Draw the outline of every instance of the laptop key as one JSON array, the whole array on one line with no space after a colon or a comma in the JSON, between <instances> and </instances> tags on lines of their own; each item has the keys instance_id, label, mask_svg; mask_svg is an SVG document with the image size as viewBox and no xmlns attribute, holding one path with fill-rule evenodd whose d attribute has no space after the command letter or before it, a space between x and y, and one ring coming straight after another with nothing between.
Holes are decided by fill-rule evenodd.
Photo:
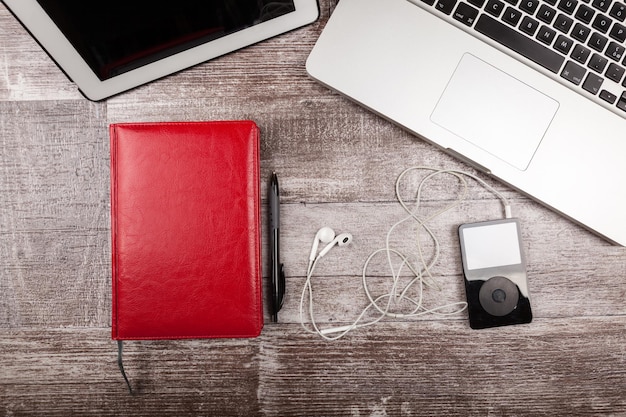
<instances>
[{"instance_id":1,"label":"laptop key","mask_svg":"<svg viewBox=\"0 0 626 417\"><path fill-rule=\"evenodd\" d=\"M545 26L542 26L537 35L536 38L542 42L543 42L548 45L552 44L552 41L555 39L556 35L556 31L544 25Z\"/></svg>"},{"instance_id":2,"label":"laptop key","mask_svg":"<svg viewBox=\"0 0 626 417\"><path fill-rule=\"evenodd\" d=\"M626 41L626 27L618 23L615 23L612 28L610 34L611 37L616 40L622 43Z\"/></svg>"},{"instance_id":3,"label":"laptop key","mask_svg":"<svg viewBox=\"0 0 626 417\"><path fill-rule=\"evenodd\" d=\"M519 8L531 15L534 14L535 11L539 5L539 0L524 0L520 3Z\"/></svg>"},{"instance_id":4,"label":"laptop key","mask_svg":"<svg viewBox=\"0 0 626 417\"><path fill-rule=\"evenodd\" d=\"M607 33L609 28L610 28L612 22L611 19L601 14L598 14L594 20L592 24L593 28L594 28L602 33Z\"/></svg>"},{"instance_id":5,"label":"laptop key","mask_svg":"<svg viewBox=\"0 0 626 417\"><path fill-rule=\"evenodd\" d=\"M595 13L595 11L591 8L583 4L581 4L577 11L575 15L577 19L585 23L589 24L591 21Z\"/></svg>"},{"instance_id":6,"label":"laptop key","mask_svg":"<svg viewBox=\"0 0 626 417\"><path fill-rule=\"evenodd\" d=\"M522 13L512 7L507 7L507 8L502 17L502 20L509 24L513 26L516 26L520 19L521 19Z\"/></svg>"},{"instance_id":7,"label":"laptop key","mask_svg":"<svg viewBox=\"0 0 626 417\"><path fill-rule=\"evenodd\" d=\"M599 97L603 100L611 104L615 103L617 96L613 94L606 90L602 90L600 93Z\"/></svg>"},{"instance_id":8,"label":"laptop key","mask_svg":"<svg viewBox=\"0 0 626 417\"><path fill-rule=\"evenodd\" d=\"M559 14L559 15L555 21L553 26L558 30L562 32L567 34L572 26L573 24L573 19L570 18L562 14Z\"/></svg>"},{"instance_id":9,"label":"laptop key","mask_svg":"<svg viewBox=\"0 0 626 417\"><path fill-rule=\"evenodd\" d=\"M576 0L561 0L558 6L559 9L571 15L575 10L578 3L578 1Z\"/></svg>"},{"instance_id":10,"label":"laptop key","mask_svg":"<svg viewBox=\"0 0 626 417\"><path fill-rule=\"evenodd\" d=\"M453 18L463 23L468 26L473 25L479 12L476 8L473 7L468 4L461 2L457 7L453 15Z\"/></svg>"},{"instance_id":11,"label":"laptop key","mask_svg":"<svg viewBox=\"0 0 626 417\"><path fill-rule=\"evenodd\" d=\"M613 6L609 14L613 17L617 19L622 22L624 22L626 18L626 4L618 1L613 4Z\"/></svg>"},{"instance_id":12,"label":"laptop key","mask_svg":"<svg viewBox=\"0 0 626 417\"><path fill-rule=\"evenodd\" d=\"M521 31L522 31L530 36L534 36L539 26L539 22L531 18L532 17L525 16L522 20L522 22L519 27Z\"/></svg>"},{"instance_id":13,"label":"laptop key","mask_svg":"<svg viewBox=\"0 0 626 417\"><path fill-rule=\"evenodd\" d=\"M585 64L589 58L591 54L591 50L581 45L576 45L573 50L571 55L570 55L573 59L582 64Z\"/></svg>"},{"instance_id":14,"label":"laptop key","mask_svg":"<svg viewBox=\"0 0 626 417\"><path fill-rule=\"evenodd\" d=\"M435 5L436 9L443 13L447 15L451 14L456 4L456 0L437 0L436 4Z\"/></svg>"},{"instance_id":15,"label":"laptop key","mask_svg":"<svg viewBox=\"0 0 626 417\"><path fill-rule=\"evenodd\" d=\"M479 32L536 63L554 73L558 73L565 59L565 58L558 53L546 47L518 32L514 29L498 21L487 15L481 15L476 24L475 29Z\"/></svg>"},{"instance_id":16,"label":"laptop key","mask_svg":"<svg viewBox=\"0 0 626 417\"><path fill-rule=\"evenodd\" d=\"M588 65L589 68L594 70L599 73L602 73L606 67L608 63L608 59L598 54L594 53Z\"/></svg>"},{"instance_id":17,"label":"laptop key","mask_svg":"<svg viewBox=\"0 0 626 417\"><path fill-rule=\"evenodd\" d=\"M485 7L485 11L497 17L501 14L504 9L505 6L503 2L498 0L489 0L486 6Z\"/></svg>"},{"instance_id":18,"label":"laptop key","mask_svg":"<svg viewBox=\"0 0 626 417\"><path fill-rule=\"evenodd\" d=\"M556 10L552 9L552 8L545 5L542 5L537 13L536 17L540 20L548 24L551 24L553 20L556 15Z\"/></svg>"},{"instance_id":19,"label":"laptop key","mask_svg":"<svg viewBox=\"0 0 626 417\"><path fill-rule=\"evenodd\" d=\"M603 83L605 79L591 72L587 76L583 85L583 89L594 95L598 94Z\"/></svg>"},{"instance_id":20,"label":"laptop key","mask_svg":"<svg viewBox=\"0 0 626 417\"><path fill-rule=\"evenodd\" d=\"M565 66L560 76L576 85L580 84L586 72L585 68L577 64L572 61L568 61Z\"/></svg>"},{"instance_id":21,"label":"laptop key","mask_svg":"<svg viewBox=\"0 0 626 417\"><path fill-rule=\"evenodd\" d=\"M580 24L581 23L576 23L573 30L571 34L573 38L581 42L585 42L589 36L591 32L591 30L585 26Z\"/></svg>"},{"instance_id":22,"label":"laptop key","mask_svg":"<svg viewBox=\"0 0 626 417\"><path fill-rule=\"evenodd\" d=\"M589 46L594 49L600 52L602 52L604 49L608 41L608 39L598 33L593 33L588 43Z\"/></svg>"},{"instance_id":23,"label":"laptop key","mask_svg":"<svg viewBox=\"0 0 626 417\"><path fill-rule=\"evenodd\" d=\"M606 77L617 83L618 83L623 79L625 72L626 74L626 70L625 68L614 63L611 63L608 68L606 72Z\"/></svg>"},{"instance_id":24,"label":"laptop key","mask_svg":"<svg viewBox=\"0 0 626 417\"><path fill-rule=\"evenodd\" d=\"M625 50L626 52L626 47L625 47L614 42L611 42L605 52L605 55L610 58L616 61L620 61L624 55Z\"/></svg>"},{"instance_id":25,"label":"laptop key","mask_svg":"<svg viewBox=\"0 0 626 417\"><path fill-rule=\"evenodd\" d=\"M593 6L594 7L602 11L603 12L607 12L611 2L610 0L593 0L592 4Z\"/></svg>"},{"instance_id":26,"label":"laptop key","mask_svg":"<svg viewBox=\"0 0 626 417\"><path fill-rule=\"evenodd\" d=\"M561 35L559 35L554 45L554 48L564 54L568 54L572 47L574 42L570 39L565 36Z\"/></svg>"}]
</instances>

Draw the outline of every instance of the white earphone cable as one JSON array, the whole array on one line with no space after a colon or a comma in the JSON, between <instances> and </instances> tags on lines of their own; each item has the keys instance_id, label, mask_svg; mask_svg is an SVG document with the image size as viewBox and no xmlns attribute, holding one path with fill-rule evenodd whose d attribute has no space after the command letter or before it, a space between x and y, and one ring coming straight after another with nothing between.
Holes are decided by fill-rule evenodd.
<instances>
[{"instance_id":1,"label":"white earphone cable","mask_svg":"<svg viewBox=\"0 0 626 417\"><path fill-rule=\"evenodd\" d=\"M431 314L446 316L458 314L467 308L467 302L456 302L432 308L426 308L423 304L424 286L441 289L431 271L438 261L441 249L439 241L427 223L458 206L464 201L468 193L468 184L465 178L471 178L500 199L503 205L505 218L511 218L511 209L506 197L477 176L466 172L455 170L446 170L428 167L417 166L406 169L398 176L395 186L396 198L408 215L391 226L386 235L385 247L372 252L364 263L362 274L362 284L369 303L351 325L319 329L315 319L313 292L311 281L314 270L321 256L317 256L309 264L305 283L302 291L299 310L301 324L304 330L330 341L339 339L354 329L372 325L386 317L397 318L408 318ZM425 218L420 218L418 214L425 184L440 175L451 175L458 179L462 188L455 200ZM367 271L372 259L382 253L386 254L392 281L391 287L387 293L374 298L371 293L367 281ZM411 220L415 221L417 229L416 238L417 256L421 267L412 264L407 256L395 249L391 248L390 240L396 228ZM432 171L421 180L416 193L414 209L410 209L401 196L400 187L406 174L420 170ZM425 257L420 236L423 231L427 233L434 245L432 259L428 263ZM400 273L405 266L415 276L403 287L398 296ZM413 305L412 309L404 313L397 313L390 311L393 305L397 306L404 301ZM379 316L372 320L360 323L371 307L378 311ZM417 284L417 298L411 298L406 294ZM307 291L309 323L305 322L304 313ZM400 258L400 263L394 267L394 257ZM384 301L384 307L378 304Z\"/></svg>"}]
</instances>

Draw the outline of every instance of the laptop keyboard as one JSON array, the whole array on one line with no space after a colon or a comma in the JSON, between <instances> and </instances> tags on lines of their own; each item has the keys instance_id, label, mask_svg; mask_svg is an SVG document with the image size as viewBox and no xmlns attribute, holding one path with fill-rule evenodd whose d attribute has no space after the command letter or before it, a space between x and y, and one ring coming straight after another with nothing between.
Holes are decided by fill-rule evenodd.
<instances>
[{"instance_id":1,"label":"laptop keyboard","mask_svg":"<svg viewBox=\"0 0 626 417\"><path fill-rule=\"evenodd\" d=\"M414 3L420 3L447 20L457 21L457 25L471 32L475 31L539 65L557 76L562 83L626 118L626 2L610 0L409 0Z\"/></svg>"}]
</instances>

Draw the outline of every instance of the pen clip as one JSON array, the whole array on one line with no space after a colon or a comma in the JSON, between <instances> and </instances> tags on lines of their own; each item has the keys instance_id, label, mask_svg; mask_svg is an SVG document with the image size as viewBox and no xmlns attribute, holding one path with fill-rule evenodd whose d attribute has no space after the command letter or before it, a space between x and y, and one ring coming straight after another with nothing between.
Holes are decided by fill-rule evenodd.
<instances>
[{"instance_id":1,"label":"pen clip","mask_svg":"<svg viewBox=\"0 0 626 417\"><path fill-rule=\"evenodd\" d=\"M286 279L284 271L284 264L280 263L279 280L278 284L277 305L277 312L282 308L284 300L285 289L286 285Z\"/></svg>"}]
</instances>

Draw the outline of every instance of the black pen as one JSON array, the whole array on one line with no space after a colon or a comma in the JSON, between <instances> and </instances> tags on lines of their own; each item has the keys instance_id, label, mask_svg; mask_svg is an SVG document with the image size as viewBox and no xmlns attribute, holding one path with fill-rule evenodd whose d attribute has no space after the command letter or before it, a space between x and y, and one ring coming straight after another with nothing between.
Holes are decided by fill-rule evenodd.
<instances>
[{"instance_id":1,"label":"black pen","mask_svg":"<svg viewBox=\"0 0 626 417\"><path fill-rule=\"evenodd\" d=\"M278 321L278 313L282 307L283 303L285 288L285 278L283 266L280 262L280 204L278 178L275 172L273 171L270 182L269 202L270 214L270 246L271 256L270 263L271 273L270 277L271 295L271 319L274 323Z\"/></svg>"}]
</instances>

